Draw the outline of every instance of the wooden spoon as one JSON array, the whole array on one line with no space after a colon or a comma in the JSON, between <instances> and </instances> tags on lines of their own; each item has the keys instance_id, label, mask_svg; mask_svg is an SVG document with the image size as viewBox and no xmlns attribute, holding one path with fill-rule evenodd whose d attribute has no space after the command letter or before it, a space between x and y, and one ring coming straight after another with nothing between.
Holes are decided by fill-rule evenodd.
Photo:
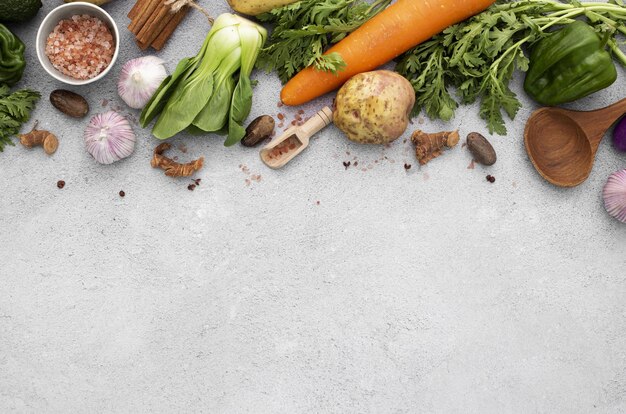
<instances>
[{"instance_id":1,"label":"wooden spoon","mask_svg":"<svg viewBox=\"0 0 626 414\"><path fill-rule=\"evenodd\" d=\"M533 112L526 125L524 136L526 150L531 161L536 169L542 177L554 185L564 187L574 187L585 181L591 172L598 147L608 128L619 118L626 113L626 98L605 108L587 112L567 110L554 107L541 108Z\"/></svg>"},{"instance_id":2,"label":"wooden spoon","mask_svg":"<svg viewBox=\"0 0 626 414\"><path fill-rule=\"evenodd\" d=\"M304 150L309 144L311 137L324 128L333 122L333 112L329 107L325 107L312 117L307 122L300 126L295 126L288 129L281 135L274 139L263 148L260 153L261 160L269 167L275 169L281 168Z\"/></svg>"}]
</instances>

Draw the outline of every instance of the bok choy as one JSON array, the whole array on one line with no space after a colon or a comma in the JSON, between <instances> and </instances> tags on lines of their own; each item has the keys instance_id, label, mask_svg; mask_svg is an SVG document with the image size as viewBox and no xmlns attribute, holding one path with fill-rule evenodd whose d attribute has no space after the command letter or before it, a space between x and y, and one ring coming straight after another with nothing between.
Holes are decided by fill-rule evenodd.
<instances>
[{"instance_id":1,"label":"bok choy","mask_svg":"<svg viewBox=\"0 0 626 414\"><path fill-rule=\"evenodd\" d=\"M197 56L181 60L173 73L163 81L143 110L140 119L141 126L145 127L158 116L152 132L154 136L160 139L167 139L184 130L196 134L212 132L228 135L224 145L229 146L240 141L245 134L244 123L251 110L252 100L252 88L250 76L259 53L267 37L267 33L264 28L242 17L227 13L221 15L216 19Z\"/></svg>"}]
</instances>

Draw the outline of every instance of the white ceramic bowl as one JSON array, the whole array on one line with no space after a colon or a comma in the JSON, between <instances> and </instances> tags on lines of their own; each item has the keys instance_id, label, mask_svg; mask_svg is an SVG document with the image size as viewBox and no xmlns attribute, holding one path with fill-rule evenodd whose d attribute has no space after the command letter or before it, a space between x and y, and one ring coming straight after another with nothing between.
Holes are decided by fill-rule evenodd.
<instances>
[{"instance_id":1,"label":"white ceramic bowl","mask_svg":"<svg viewBox=\"0 0 626 414\"><path fill-rule=\"evenodd\" d=\"M117 26L111 16L101 8L92 4L84 2L65 3L51 11L43 20L38 30L36 42L37 46L37 55L40 62L44 69L52 76L58 80L71 85L85 85L96 81L104 77L110 70L116 62L119 52L119 32ZM52 64L46 55L45 50L47 39L54 28L61 20L70 18L75 15L81 14L85 14L96 17L105 23L109 28L114 39L115 45L115 51L109 66L102 72L94 78L83 80L75 79L64 74L57 70Z\"/></svg>"}]
</instances>

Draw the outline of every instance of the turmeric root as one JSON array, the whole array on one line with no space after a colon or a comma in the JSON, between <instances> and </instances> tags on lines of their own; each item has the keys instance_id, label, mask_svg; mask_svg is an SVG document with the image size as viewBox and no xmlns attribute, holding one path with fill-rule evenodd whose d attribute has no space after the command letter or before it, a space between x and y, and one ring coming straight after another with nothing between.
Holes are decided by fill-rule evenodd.
<instances>
[{"instance_id":1,"label":"turmeric root","mask_svg":"<svg viewBox=\"0 0 626 414\"><path fill-rule=\"evenodd\" d=\"M48 155L52 155L57 149L59 144L58 139L54 134L46 130L37 130L37 123L29 133L25 134L19 134L19 138L22 145L28 148L31 148L35 146L43 146L44 150Z\"/></svg>"},{"instance_id":2,"label":"turmeric root","mask_svg":"<svg viewBox=\"0 0 626 414\"><path fill-rule=\"evenodd\" d=\"M151 161L152 168L160 168L164 170L166 175L172 177L185 177L190 176L195 172L199 170L203 167L204 158L202 157L194 161L184 164L179 163L163 155L163 153L171 148L171 144L165 142L160 144L155 148L153 157Z\"/></svg>"},{"instance_id":3,"label":"turmeric root","mask_svg":"<svg viewBox=\"0 0 626 414\"><path fill-rule=\"evenodd\" d=\"M458 131L444 131L436 133L426 133L420 130L416 130L412 135L411 140L416 146L416 156L420 165L423 165L427 163L431 160L441 155L444 147L451 148L457 144L459 140L459 136Z\"/></svg>"}]
</instances>

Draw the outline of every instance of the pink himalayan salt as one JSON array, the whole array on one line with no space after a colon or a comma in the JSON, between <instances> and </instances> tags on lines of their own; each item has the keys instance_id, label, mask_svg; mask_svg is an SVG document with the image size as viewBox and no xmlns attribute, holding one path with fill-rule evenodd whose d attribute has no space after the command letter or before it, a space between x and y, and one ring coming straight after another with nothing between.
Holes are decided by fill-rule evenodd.
<instances>
[{"instance_id":1,"label":"pink himalayan salt","mask_svg":"<svg viewBox=\"0 0 626 414\"><path fill-rule=\"evenodd\" d=\"M96 17L85 15L76 15L68 19L61 20L47 38L45 53L54 67L62 73L75 79L84 80L94 78L105 70L111 62L114 54L115 46L112 34L106 24Z\"/></svg>"}]
</instances>

